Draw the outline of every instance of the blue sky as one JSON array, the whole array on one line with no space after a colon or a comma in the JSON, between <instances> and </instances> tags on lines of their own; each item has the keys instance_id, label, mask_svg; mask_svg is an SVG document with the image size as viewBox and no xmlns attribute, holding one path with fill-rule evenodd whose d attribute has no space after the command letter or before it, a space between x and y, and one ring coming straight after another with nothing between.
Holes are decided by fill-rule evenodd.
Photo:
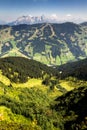
<instances>
[{"instance_id":1,"label":"blue sky","mask_svg":"<svg viewBox=\"0 0 87 130\"><path fill-rule=\"evenodd\" d=\"M26 16L27 15L39 16L44 14L45 16L49 17L49 16L59 20L65 20L63 19L67 20L76 19L82 20L80 19L86 20L87 18L86 13L87 15L87 0L0 0L0 20L8 21L12 21L16 19L16 18L21 16L24 15Z\"/></svg>"}]
</instances>

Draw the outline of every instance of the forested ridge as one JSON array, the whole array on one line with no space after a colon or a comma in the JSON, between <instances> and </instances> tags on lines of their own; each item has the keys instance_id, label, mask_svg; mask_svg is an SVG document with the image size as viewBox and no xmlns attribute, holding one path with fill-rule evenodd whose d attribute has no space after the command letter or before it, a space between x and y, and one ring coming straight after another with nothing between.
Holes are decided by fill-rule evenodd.
<instances>
[{"instance_id":1,"label":"forested ridge","mask_svg":"<svg viewBox=\"0 0 87 130\"><path fill-rule=\"evenodd\" d=\"M31 59L28 59L20 57L10 57L6 58L1 58L0 61L0 68L5 76L7 76L11 81L16 82L25 82L29 79L27 78L41 78L46 74L50 75L50 76L55 74L56 70L55 72L55 69L52 68L40 63L40 62L35 61Z\"/></svg>"},{"instance_id":2,"label":"forested ridge","mask_svg":"<svg viewBox=\"0 0 87 130\"><path fill-rule=\"evenodd\" d=\"M87 59L81 61L68 64L55 68L49 67L33 60L19 57L9 57L7 58L1 58L0 61L0 130L54 130L86 130L87 128L87 106L86 102L87 98L87 92L86 67Z\"/></svg>"}]
</instances>

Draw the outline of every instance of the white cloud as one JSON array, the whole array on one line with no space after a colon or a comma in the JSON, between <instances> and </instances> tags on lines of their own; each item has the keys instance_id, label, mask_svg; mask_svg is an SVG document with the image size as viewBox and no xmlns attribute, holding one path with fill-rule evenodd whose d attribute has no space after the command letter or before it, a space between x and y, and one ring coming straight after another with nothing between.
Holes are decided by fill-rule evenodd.
<instances>
[{"instance_id":1,"label":"white cloud","mask_svg":"<svg viewBox=\"0 0 87 130\"><path fill-rule=\"evenodd\" d=\"M57 20L58 18L57 14L53 14L49 17L52 19L53 19Z\"/></svg>"},{"instance_id":2,"label":"white cloud","mask_svg":"<svg viewBox=\"0 0 87 130\"><path fill-rule=\"evenodd\" d=\"M65 15L68 17L72 17L72 15L70 14Z\"/></svg>"}]
</instances>

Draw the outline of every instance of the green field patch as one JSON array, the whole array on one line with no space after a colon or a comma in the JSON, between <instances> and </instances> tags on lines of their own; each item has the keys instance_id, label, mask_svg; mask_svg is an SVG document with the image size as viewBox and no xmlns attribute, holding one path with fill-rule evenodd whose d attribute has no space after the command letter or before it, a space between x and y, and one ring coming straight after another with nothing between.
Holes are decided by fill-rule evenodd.
<instances>
[{"instance_id":1,"label":"green field patch","mask_svg":"<svg viewBox=\"0 0 87 130\"><path fill-rule=\"evenodd\" d=\"M10 85L10 81L7 77L3 75L1 69L0 72L0 82L1 82L6 85Z\"/></svg>"}]
</instances>

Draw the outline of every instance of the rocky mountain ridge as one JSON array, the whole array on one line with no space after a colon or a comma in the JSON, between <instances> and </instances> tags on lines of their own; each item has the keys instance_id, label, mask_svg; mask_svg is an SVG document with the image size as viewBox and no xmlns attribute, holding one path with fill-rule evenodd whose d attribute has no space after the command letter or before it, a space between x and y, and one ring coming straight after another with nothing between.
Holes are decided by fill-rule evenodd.
<instances>
[{"instance_id":1,"label":"rocky mountain ridge","mask_svg":"<svg viewBox=\"0 0 87 130\"><path fill-rule=\"evenodd\" d=\"M40 16L34 16L28 15L30 16L24 16L18 17L15 21L8 23L10 25L14 25L27 24L29 25L39 23L43 23L48 21L46 17L44 15Z\"/></svg>"}]
</instances>

